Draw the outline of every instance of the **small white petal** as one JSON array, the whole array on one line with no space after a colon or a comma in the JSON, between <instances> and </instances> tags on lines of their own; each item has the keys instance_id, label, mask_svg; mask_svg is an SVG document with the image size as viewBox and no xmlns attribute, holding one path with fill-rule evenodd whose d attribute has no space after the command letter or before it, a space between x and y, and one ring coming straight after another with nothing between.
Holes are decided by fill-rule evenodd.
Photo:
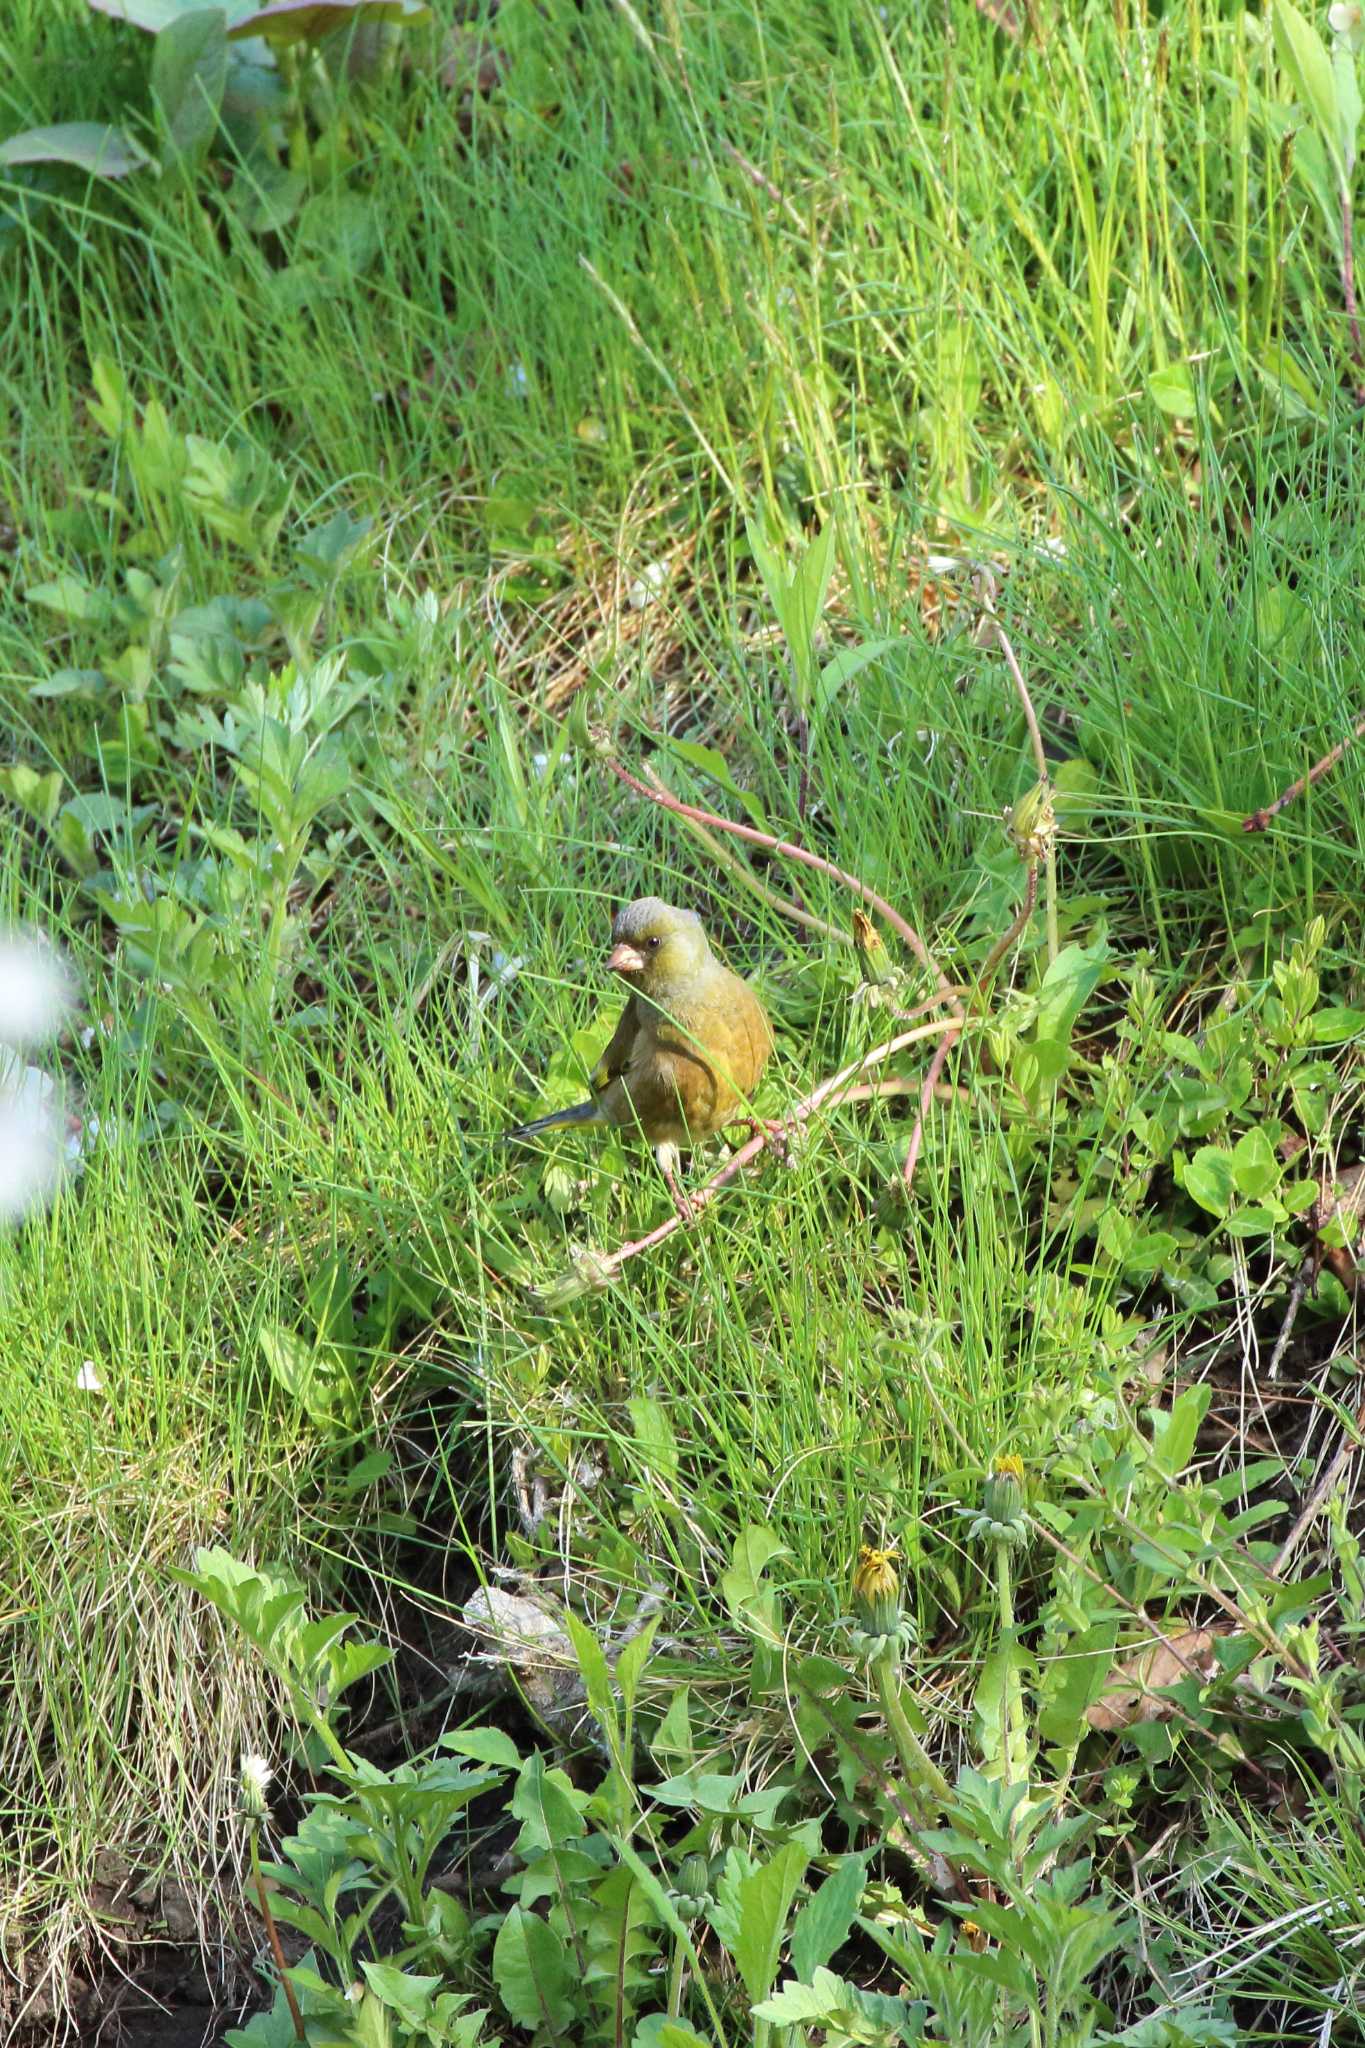
<instances>
[{"instance_id":1,"label":"small white petal","mask_svg":"<svg viewBox=\"0 0 1365 2048\"><path fill-rule=\"evenodd\" d=\"M60 1165L59 1127L52 1100L53 1088L51 1078L37 1069L20 1066L0 1053L0 1220L15 1221L32 1207L46 1200L55 1185Z\"/></svg>"},{"instance_id":2,"label":"small white petal","mask_svg":"<svg viewBox=\"0 0 1365 2048\"><path fill-rule=\"evenodd\" d=\"M103 1391L103 1385L93 1361L86 1359L77 1374L76 1383L77 1389L83 1392L98 1393Z\"/></svg>"},{"instance_id":3,"label":"small white petal","mask_svg":"<svg viewBox=\"0 0 1365 2048\"><path fill-rule=\"evenodd\" d=\"M13 931L0 934L0 1041L12 1045L37 1044L53 1036L61 1024L71 1001L71 983L60 959L47 945Z\"/></svg>"}]
</instances>

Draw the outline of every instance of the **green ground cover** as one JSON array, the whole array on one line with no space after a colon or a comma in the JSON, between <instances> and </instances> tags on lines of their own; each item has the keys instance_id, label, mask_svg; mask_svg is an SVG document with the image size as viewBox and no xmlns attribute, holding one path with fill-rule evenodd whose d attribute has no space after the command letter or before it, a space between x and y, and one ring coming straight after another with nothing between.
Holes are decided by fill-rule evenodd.
<instances>
[{"instance_id":1,"label":"green ground cover","mask_svg":"<svg viewBox=\"0 0 1365 2048\"><path fill-rule=\"evenodd\" d=\"M358 1729L443 1686L461 1604L484 1581L575 1615L587 1714L508 1707L525 1823L532 1747L574 1775L591 1850L590 1940L624 1920L617 1970L557 1975L581 1868L530 1932L550 1825L513 1912L498 1892L407 1958L492 2013L482 2036L461 2015L316 2040L599 2039L1045 2042L1358 2039L1362 1773L1355 1666L1364 1602L1346 1480L1359 1412L1349 1249L1360 1068L1365 803L1352 754L1256 835L1241 826L1360 718L1361 431L1322 91L1344 93L1355 53L1320 20L1327 85L1281 19L1213 5L1034 7L1017 34L982 11L907 5L532 6L397 27L373 71L293 47L197 132L149 35L66 0L14 0L0 29L5 133L65 120L123 125L161 164L115 181L41 163L0 170L2 913L59 938L81 983L81 1013L53 1055L82 1122L82 1164L50 1209L0 1238L0 1891L11 2016L58 2029L100 1961L197 1928L227 1976L261 1931L243 1915L238 1755L262 1749L298 1793L281 1706L309 1716L283 1637L252 1656L178 1571L205 1545L304 1581L315 1612L347 1606L401 1656L369 1677ZM603 1289L566 1283L670 1213L647 1153L569 1133L528 1158L496 1145L500 1128L576 1098L613 1017L600 962L612 908L646 891L690 904L765 997L778 1041L760 1108L780 1117L935 992L884 919L885 970L857 953L848 886L641 800L610 763L853 873L913 923L966 1003L907 1195L901 1175L934 1036L888 1063L908 1091L840 1105ZM1004 953L1028 867L1000 823L1038 772L992 603L1037 709L1056 799L1055 879ZM848 1630L861 1545L897 1550L908 1642L878 1664ZM626 1736L590 1645L644 1641ZM709 1857L697 1940L669 1922L691 1852ZM1268 1362L1314 1238L1326 1260L1272 1376ZM824 1877L834 1945L781 1934ZM1100 1699L1125 1659L1129 1685L1176 1688L1150 1716ZM497 1836L503 1791L481 1781L462 1856ZM986 1502L982 1484L1001 1455L1023 1461L1023 1499ZM824 597L801 612L781 584L805 560ZM1132 1675L1154 1636L1184 1650Z\"/></svg>"}]
</instances>

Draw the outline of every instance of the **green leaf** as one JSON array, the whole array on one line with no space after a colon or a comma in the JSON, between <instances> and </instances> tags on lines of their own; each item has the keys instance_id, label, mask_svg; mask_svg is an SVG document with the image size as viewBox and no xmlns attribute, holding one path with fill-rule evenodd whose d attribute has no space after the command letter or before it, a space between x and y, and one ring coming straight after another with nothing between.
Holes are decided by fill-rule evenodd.
<instances>
[{"instance_id":1,"label":"green leaf","mask_svg":"<svg viewBox=\"0 0 1365 2048\"><path fill-rule=\"evenodd\" d=\"M852 647L842 649L822 666L816 686L813 709L817 720L826 713L840 690L864 670L893 650L907 644L905 636L871 640Z\"/></svg>"},{"instance_id":2,"label":"green leaf","mask_svg":"<svg viewBox=\"0 0 1365 2048\"><path fill-rule=\"evenodd\" d=\"M633 2035L632 2048L713 2048L711 2041L695 2032L682 2021L657 2013L643 2019Z\"/></svg>"},{"instance_id":3,"label":"green leaf","mask_svg":"<svg viewBox=\"0 0 1365 2048\"><path fill-rule=\"evenodd\" d=\"M803 687L809 688L814 682L813 647L815 632L823 613L834 563L836 533L833 520L828 520L805 550L792 582L784 623Z\"/></svg>"},{"instance_id":4,"label":"green leaf","mask_svg":"<svg viewBox=\"0 0 1365 2048\"><path fill-rule=\"evenodd\" d=\"M733 1849L727 1857L726 1868L718 1884L716 1901L707 1917L732 1957L752 2004L766 1996L777 1975L790 1905L810 1859L805 1845L791 1840L759 1867L745 1873L742 1860Z\"/></svg>"},{"instance_id":5,"label":"green leaf","mask_svg":"<svg viewBox=\"0 0 1365 2048\"><path fill-rule=\"evenodd\" d=\"M1176 1478L1189 1463L1198 1433L1211 1401L1211 1388L1205 1383L1188 1388L1176 1398L1169 1411L1154 1409L1148 1411L1152 1425L1154 1459L1160 1471L1170 1478Z\"/></svg>"},{"instance_id":6,"label":"green leaf","mask_svg":"<svg viewBox=\"0 0 1365 2048\"><path fill-rule=\"evenodd\" d=\"M1308 1034L1311 1042L1318 1044L1338 1044L1353 1038L1365 1031L1365 1012L1342 1006L1326 1006L1314 1012L1310 1019Z\"/></svg>"},{"instance_id":7,"label":"green leaf","mask_svg":"<svg viewBox=\"0 0 1365 2048\"><path fill-rule=\"evenodd\" d=\"M777 1558L789 1554L787 1548L768 1525L749 1525L740 1532L735 1541L731 1565L721 1576L720 1584L723 1597L732 1616L739 1618L743 1610L759 1598L761 1592L760 1579L767 1566Z\"/></svg>"},{"instance_id":8,"label":"green leaf","mask_svg":"<svg viewBox=\"0 0 1365 2048\"><path fill-rule=\"evenodd\" d=\"M1267 1132L1263 1128L1255 1127L1241 1135L1232 1150L1232 1175L1238 1194L1252 1200L1259 1199L1276 1188L1282 1178L1283 1166Z\"/></svg>"},{"instance_id":9,"label":"green leaf","mask_svg":"<svg viewBox=\"0 0 1365 2048\"><path fill-rule=\"evenodd\" d=\"M647 1473L671 1488L676 1483L679 1466L679 1455L676 1435L668 1411L660 1401L650 1396L633 1396L627 1403L635 1438L635 1444Z\"/></svg>"},{"instance_id":10,"label":"green leaf","mask_svg":"<svg viewBox=\"0 0 1365 2048\"><path fill-rule=\"evenodd\" d=\"M760 830L768 830L765 814L757 799L737 784L727 762L718 751L699 743L669 738L669 748L692 766L714 779L747 813L752 823Z\"/></svg>"},{"instance_id":11,"label":"green leaf","mask_svg":"<svg viewBox=\"0 0 1365 2048\"><path fill-rule=\"evenodd\" d=\"M657 1612L649 1617L644 1627L622 1647L616 1661L616 1678L628 1713L632 1711L660 1618Z\"/></svg>"},{"instance_id":12,"label":"green leaf","mask_svg":"<svg viewBox=\"0 0 1365 2048\"><path fill-rule=\"evenodd\" d=\"M444 1733L438 1746L486 1764L518 1770L522 1767L522 1758L511 1736L500 1728L481 1727Z\"/></svg>"},{"instance_id":13,"label":"green leaf","mask_svg":"<svg viewBox=\"0 0 1365 2048\"><path fill-rule=\"evenodd\" d=\"M1225 1148L1209 1145L1200 1148L1186 1164L1179 1178L1194 1201L1211 1214L1221 1218L1227 1215L1232 1206L1236 1188L1232 1153Z\"/></svg>"},{"instance_id":14,"label":"green leaf","mask_svg":"<svg viewBox=\"0 0 1365 2048\"><path fill-rule=\"evenodd\" d=\"M492 1960L493 1976L503 2003L513 2022L533 2032L546 2027L553 2034L563 2033L575 2018L576 2006L571 1993L574 1977L563 1941L547 1921L517 1904L510 1909L496 1937Z\"/></svg>"},{"instance_id":15,"label":"green leaf","mask_svg":"<svg viewBox=\"0 0 1365 2048\"><path fill-rule=\"evenodd\" d=\"M1150 374L1147 380L1148 394L1164 414L1177 418L1193 417L1197 413L1198 403L1193 376L1189 366L1183 362L1168 365Z\"/></svg>"},{"instance_id":16,"label":"green leaf","mask_svg":"<svg viewBox=\"0 0 1365 2048\"><path fill-rule=\"evenodd\" d=\"M91 122L70 122L34 128L0 141L0 167L47 163L64 164L106 179L117 180L153 166L155 161L134 139L117 127Z\"/></svg>"},{"instance_id":17,"label":"green leaf","mask_svg":"<svg viewBox=\"0 0 1365 2048\"><path fill-rule=\"evenodd\" d=\"M45 827L51 828L61 802L64 779L61 771L55 769L42 774L22 762L0 768L0 792Z\"/></svg>"},{"instance_id":18,"label":"green leaf","mask_svg":"<svg viewBox=\"0 0 1365 2048\"><path fill-rule=\"evenodd\" d=\"M866 1881L866 1858L856 1854L845 1855L798 1913L793 1924L790 1947L791 1965L800 1979L810 1981L815 1970L827 1964L849 1936Z\"/></svg>"},{"instance_id":19,"label":"green leaf","mask_svg":"<svg viewBox=\"0 0 1365 2048\"><path fill-rule=\"evenodd\" d=\"M228 33L232 41L261 34L276 48L303 43L316 43L352 22L377 22L412 23L425 19L430 9L419 0L273 0L273 4L255 8L234 21Z\"/></svg>"},{"instance_id":20,"label":"green leaf","mask_svg":"<svg viewBox=\"0 0 1365 2048\"><path fill-rule=\"evenodd\" d=\"M1345 181L1345 166L1341 138L1342 117L1330 55L1320 36L1290 0L1273 0L1273 34L1277 54L1293 85L1296 94L1310 114L1333 161L1339 184Z\"/></svg>"},{"instance_id":21,"label":"green leaf","mask_svg":"<svg viewBox=\"0 0 1365 2048\"><path fill-rule=\"evenodd\" d=\"M227 75L228 59L225 13L217 6L185 14L156 37L151 68L151 89L165 127L173 158L188 169L199 162L216 133Z\"/></svg>"},{"instance_id":22,"label":"green leaf","mask_svg":"<svg viewBox=\"0 0 1365 2048\"><path fill-rule=\"evenodd\" d=\"M414 1975L390 1965L361 1958L360 1967L371 1989L386 2009L394 2011L408 2027L421 2027L430 2008L433 1993L441 1986L442 1978L438 1975Z\"/></svg>"},{"instance_id":23,"label":"green leaf","mask_svg":"<svg viewBox=\"0 0 1365 2048\"><path fill-rule=\"evenodd\" d=\"M1051 1041L1068 1044L1077 1017L1102 977L1109 957L1108 942L1101 938L1089 947L1071 944L1064 947L1049 965L1039 990L1035 1038L1036 1042Z\"/></svg>"}]
</instances>

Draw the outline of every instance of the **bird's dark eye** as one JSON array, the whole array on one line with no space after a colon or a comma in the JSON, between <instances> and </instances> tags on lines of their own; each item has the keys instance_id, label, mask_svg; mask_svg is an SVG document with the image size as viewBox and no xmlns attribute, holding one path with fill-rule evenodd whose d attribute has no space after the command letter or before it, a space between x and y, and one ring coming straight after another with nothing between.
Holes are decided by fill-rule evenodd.
<instances>
[{"instance_id":1,"label":"bird's dark eye","mask_svg":"<svg viewBox=\"0 0 1365 2048\"><path fill-rule=\"evenodd\" d=\"M650 937L647 941L647 946L650 951L656 951L661 943L660 937L656 935Z\"/></svg>"}]
</instances>

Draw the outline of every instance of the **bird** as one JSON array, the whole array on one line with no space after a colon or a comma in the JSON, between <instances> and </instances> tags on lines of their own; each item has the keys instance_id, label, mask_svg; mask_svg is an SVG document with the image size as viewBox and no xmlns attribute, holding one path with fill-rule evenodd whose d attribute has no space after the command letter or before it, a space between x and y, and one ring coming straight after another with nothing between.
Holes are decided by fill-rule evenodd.
<instances>
[{"instance_id":1,"label":"bird","mask_svg":"<svg viewBox=\"0 0 1365 2048\"><path fill-rule=\"evenodd\" d=\"M699 916L652 896L626 904L614 918L606 967L623 980L631 992L612 1037L591 1078L588 1100L508 1130L506 1140L519 1142L560 1127L603 1125L639 1128L652 1148L681 1220L690 1223L694 1212L680 1184L681 1154L740 1119L753 1122L748 1109L773 1047L767 1014L750 986L715 958Z\"/></svg>"}]
</instances>

